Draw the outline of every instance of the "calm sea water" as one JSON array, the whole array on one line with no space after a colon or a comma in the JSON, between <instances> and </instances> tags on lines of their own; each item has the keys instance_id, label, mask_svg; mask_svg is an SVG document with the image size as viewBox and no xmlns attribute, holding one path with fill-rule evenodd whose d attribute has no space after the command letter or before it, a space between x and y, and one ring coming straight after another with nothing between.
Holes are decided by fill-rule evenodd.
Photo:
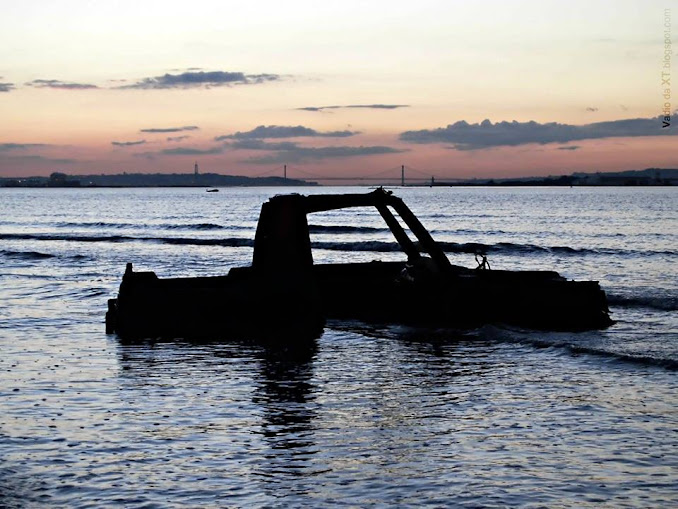
<instances>
[{"instance_id":1,"label":"calm sea water","mask_svg":"<svg viewBox=\"0 0 678 509\"><path fill-rule=\"evenodd\" d=\"M678 188L550 188L518 189L408 188L396 190L443 245L454 263L474 267L473 251L486 249L492 268L557 270L569 278L599 280L608 294L616 324L605 331L558 334L492 327L460 332L333 321L312 350L291 354L237 342L198 344L179 342L125 344L103 332L106 299L114 297L127 261L161 276L218 275L249 262L260 204L276 192L363 192L362 188L287 189L242 188L206 194L203 189L0 189L0 507L260 507L416 505L475 507L668 507L678 505ZM402 258L376 211L356 209L312 215L314 256L317 263Z\"/></svg>"}]
</instances>

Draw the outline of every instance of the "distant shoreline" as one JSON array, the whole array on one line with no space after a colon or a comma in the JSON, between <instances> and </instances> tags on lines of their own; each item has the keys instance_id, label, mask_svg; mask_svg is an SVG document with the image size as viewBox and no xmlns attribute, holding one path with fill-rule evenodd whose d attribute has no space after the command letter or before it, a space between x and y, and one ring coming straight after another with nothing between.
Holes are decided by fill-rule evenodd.
<instances>
[{"instance_id":1,"label":"distant shoreline","mask_svg":"<svg viewBox=\"0 0 678 509\"><path fill-rule=\"evenodd\" d=\"M211 188L220 187L302 186L315 186L315 182L279 177L252 177L225 175L209 173L203 174L192 173L188 174L150 174L132 173L93 175L69 175L59 172L54 172L49 177L37 176L22 178L0 178L0 187L23 188L126 188L163 187Z\"/></svg>"},{"instance_id":2,"label":"distant shoreline","mask_svg":"<svg viewBox=\"0 0 678 509\"><path fill-rule=\"evenodd\" d=\"M39 176L20 178L0 178L0 187L10 188L202 188L255 187L289 187L322 186L323 178L311 181L281 177L252 177L215 174L148 174L72 175L56 172L47 177ZM400 180L395 178L386 178L380 182L371 182L370 186L395 186L402 187L402 181L405 187L665 187L678 185L678 169L648 168L643 170L634 170L619 172L575 173L568 175L541 177L498 178L443 180L437 180L433 175L430 180L421 178ZM364 180L347 180L345 185L368 185ZM340 180L340 177L328 177L328 180Z\"/></svg>"},{"instance_id":3,"label":"distant shoreline","mask_svg":"<svg viewBox=\"0 0 678 509\"><path fill-rule=\"evenodd\" d=\"M660 187L676 187L678 184L673 183L651 184L566 184L500 183L491 184L483 183L437 183L432 186L427 184L408 184L404 186L397 184L385 183L381 186L388 188L423 188L446 187L463 187L468 188L472 187L495 188L544 188L548 187L577 188L616 187L641 187L645 188ZM108 189L203 189L206 186L164 185L106 185L84 186L51 186L29 185L8 186L0 185L1 189L76 189L85 190ZM300 184L273 185L259 184L251 184L249 185L214 186L208 186L215 189L271 187L285 188L290 187L340 187L367 186L364 184L357 184L335 185L326 186L321 184ZM370 187L381 187L375 185Z\"/></svg>"}]
</instances>

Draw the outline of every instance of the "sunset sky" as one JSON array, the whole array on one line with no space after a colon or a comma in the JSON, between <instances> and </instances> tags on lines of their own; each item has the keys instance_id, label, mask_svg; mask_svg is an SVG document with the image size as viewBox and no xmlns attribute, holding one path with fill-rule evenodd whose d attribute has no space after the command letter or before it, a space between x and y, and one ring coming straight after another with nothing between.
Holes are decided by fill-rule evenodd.
<instances>
[{"instance_id":1,"label":"sunset sky","mask_svg":"<svg viewBox=\"0 0 678 509\"><path fill-rule=\"evenodd\" d=\"M678 86L671 88L671 126L663 129L665 25L673 23L671 65L678 68L678 1L415 1L170 1L23 0L3 3L0 23L0 177L46 175L56 170L71 174L138 172L191 172L196 160L203 172L244 175L281 175L285 163L290 177L385 174L403 164L419 174L445 178L502 177L638 169L650 167L678 167Z\"/></svg>"}]
</instances>

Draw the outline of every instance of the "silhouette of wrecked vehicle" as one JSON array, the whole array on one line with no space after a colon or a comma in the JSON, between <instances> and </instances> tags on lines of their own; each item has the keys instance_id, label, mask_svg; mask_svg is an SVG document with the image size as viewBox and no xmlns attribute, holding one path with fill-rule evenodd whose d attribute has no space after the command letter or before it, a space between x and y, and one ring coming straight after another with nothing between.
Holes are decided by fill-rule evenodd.
<instances>
[{"instance_id":1,"label":"silhouette of wrecked vehicle","mask_svg":"<svg viewBox=\"0 0 678 509\"><path fill-rule=\"evenodd\" d=\"M569 281L555 272L491 270L484 256L476 270L452 265L443 251L401 199L382 189L363 194L279 195L263 204L256 232L251 266L231 269L226 276L160 279L152 272L134 272L130 262L124 274L117 299L111 299L106 317L107 331L125 339L150 338L237 338L306 339L320 336L326 319L346 319L385 323L401 323L440 327L468 328L490 323L499 323L544 330L581 330L605 328L611 324L605 293L596 281ZM327 264L314 265L312 256L307 215L316 212L364 206L376 207L407 257L407 261ZM413 241L392 212L396 212L418 241Z\"/></svg>"}]
</instances>

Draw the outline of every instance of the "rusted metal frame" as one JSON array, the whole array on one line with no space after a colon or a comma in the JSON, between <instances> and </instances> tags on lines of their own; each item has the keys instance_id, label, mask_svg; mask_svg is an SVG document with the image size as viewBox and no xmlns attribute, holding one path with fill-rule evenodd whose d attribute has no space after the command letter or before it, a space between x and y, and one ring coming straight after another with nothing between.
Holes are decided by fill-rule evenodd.
<instances>
[{"instance_id":1,"label":"rusted metal frame","mask_svg":"<svg viewBox=\"0 0 678 509\"><path fill-rule=\"evenodd\" d=\"M429 254L439 269L444 270L451 268L451 264L444 252L434 240L426 229L401 199L393 196L388 196L386 202L393 207L407 225L412 232L417 238L423 250Z\"/></svg>"},{"instance_id":2,"label":"rusted metal frame","mask_svg":"<svg viewBox=\"0 0 678 509\"><path fill-rule=\"evenodd\" d=\"M307 214L312 213L353 207L372 206L376 206L380 203L384 203L389 196L385 191L379 189L367 194L352 194L330 195L309 195L304 197L304 207Z\"/></svg>"},{"instance_id":3,"label":"rusted metal frame","mask_svg":"<svg viewBox=\"0 0 678 509\"><path fill-rule=\"evenodd\" d=\"M384 203L380 203L375 206L393 234L399 244L408 257L408 261L413 262L421 258L421 256L417 248L395 217Z\"/></svg>"}]
</instances>

